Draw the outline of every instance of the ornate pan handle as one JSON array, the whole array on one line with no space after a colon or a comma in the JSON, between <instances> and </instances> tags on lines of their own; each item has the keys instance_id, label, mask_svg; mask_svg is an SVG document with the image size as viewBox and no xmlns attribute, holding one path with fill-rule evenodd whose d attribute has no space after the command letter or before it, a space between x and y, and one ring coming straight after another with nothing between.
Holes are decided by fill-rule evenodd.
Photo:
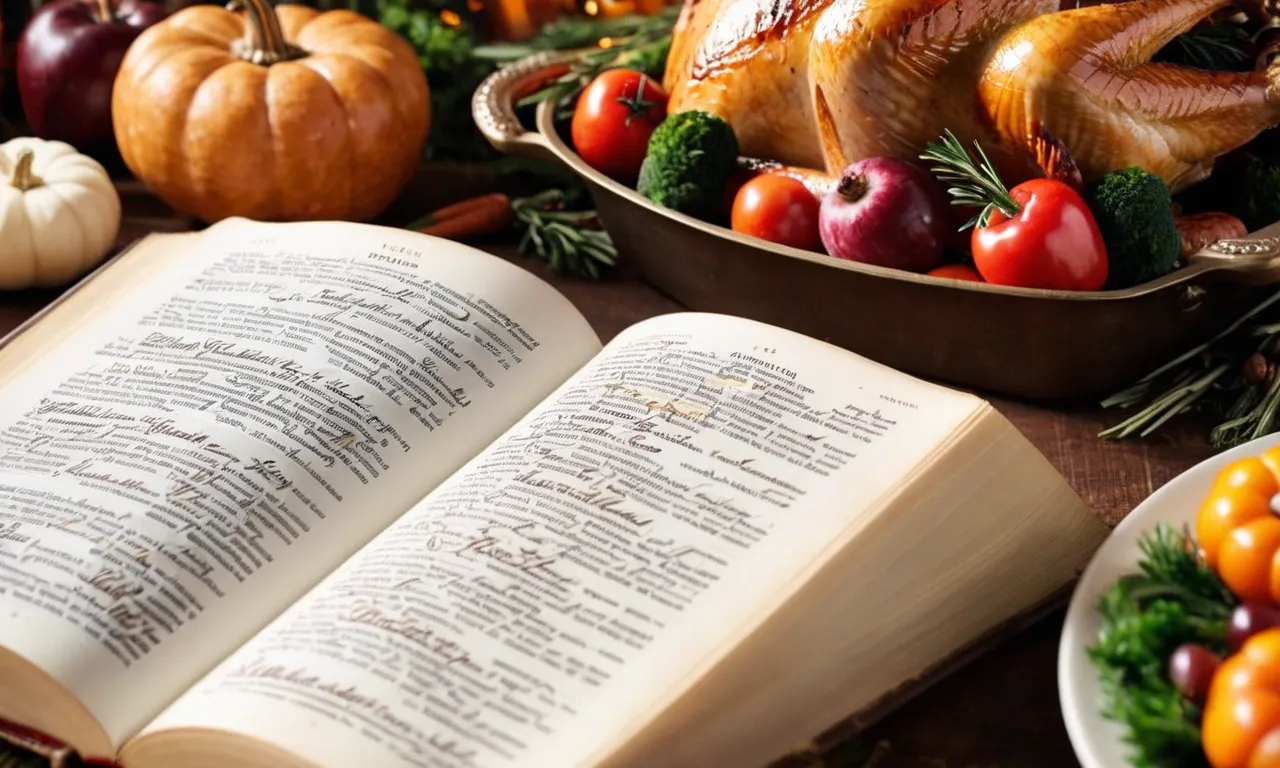
<instances>
[{"instance_id":1,"label":"ornate pan handle","mask_svg":"<svg viewBox=\"0 0 1280 768\"><path fill-rule=\"evenodd\" d=\"M1194 264L1203 264L1216 267L1223 273L1233 273L1242 278L1257 278L1265 275L1274 276L1280 272L1280 223L1268 226L1244 238L1219 240L1190 256L1189 261Z\"/></svg>"},{"instance_id":2,"label":"ornate pan handle","mask_svg":"<svg viewBox=\"0 0 1280 768\"><path fill-rule=\"evenodd\" d=\"M515 103L549 81L566 73L569 69L569 64L579 56L578 52L548 51L519 60L501 68L486 78L477 89L472 101L473 118L482 133L495 148L506 154L539 156L550 159L556 158L547 139L537 132L526 130L515 115Z\"/></svg>"}]
</instances>

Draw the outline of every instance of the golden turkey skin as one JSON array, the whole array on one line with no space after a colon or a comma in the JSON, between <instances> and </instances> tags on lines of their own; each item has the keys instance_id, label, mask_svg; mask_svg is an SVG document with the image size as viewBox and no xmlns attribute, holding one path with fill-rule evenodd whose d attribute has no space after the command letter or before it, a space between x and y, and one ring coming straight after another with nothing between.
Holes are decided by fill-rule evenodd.
<instances>
[{"instance_id":1,"label":"golden turkey skin","mask_svg":"<svg viewBox=\"0 0 1280 768\"><path fill-rule=\"evenodd\" d=\"M1046 146L1064 145L1086 182L1135 164L1159 176L1176 192L1209 176L1216 158L1242 146L1280 121L1278 69L1239 73L1200 70L1150 61L1158 50L1201 20L1232 4L1224 0L1131 0L1063 10L1055 0L687 0L675 30L665 81L671 111L703 110L720 116L733 126L744 155L837 173L855 160L878 155L913 160L948 128L967 146L977 139L1010 185L1039 174Z\"/></svg>"},{"instance_id":2,"label":"golden turkey skin","mask_svg":"<svg viewBox=\"0 0 1280 768\"><path fill-rule=\"evenodd\" d=\"M1047 15L1018 26L999 44L977 87L984 116L994 125L1003 144L1030 153L1035 136L1044 130L1060 139L1069 149L1086 182L1112 171L1135 165L1159 176L1176 192L1209 176L1216 158L1242 146L1280 121L1280 99L1274 69L1241 73L1207 71L1149 61L1157 51L1205 17L1230 5L1222 0L1133 0L1121 4L1099 5Z\"/></svg>"},{"instance_id":3,"label":"golden turkey skin","mask_svg":"<svg viewBox=\"0 0 1280 768\"><path fill-rule=\"evenodd\" d=\"M768 158L787 164L838 172L854 160L872 156L914 158L947 127L964 141L993 137L982 122L974 90L989 52L1001 36L1019 23L1058 8L1058 0L698 0L687 0L675 31L665 81L672 111L701 110L721 116L734 127L744 155Z\"/></svg>"}]
</instances>

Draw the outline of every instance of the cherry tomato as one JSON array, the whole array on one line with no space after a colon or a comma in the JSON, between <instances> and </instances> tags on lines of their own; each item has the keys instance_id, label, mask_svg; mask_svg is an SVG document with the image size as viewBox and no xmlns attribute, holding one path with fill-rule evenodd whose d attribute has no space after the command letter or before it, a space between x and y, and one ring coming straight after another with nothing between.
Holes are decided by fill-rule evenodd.
<instances>
[{"instance_id":1,"label":"cherry tomato","mask_svg":"<svg viewBox=\"0 0 1280 768\"><path fill-rule=\"evenodd\" d=\"M1280 492L1280 447L1272 447L1257 455L1238 459L1225 466L1215 478L1212 488L1202 501L1196 520L1195 538L1206 564L1217 571L1229 588L1244 600L1280 606L1280 522L1271 509L1271 499Z\"/></svg>"},{"instance_id":2,"label":"cherry tomato","mask_svg":"<svg viewBox=\"0 0 1280 768\"><path fill-rule=\"evenodd\" d=\"M736 231L773 242L807 250L822 251L822 245L819 232L819 201L802 182L786 176L765 173L747 181L740 189L735 197L731 215L731 228Z\"/></svg>"},{"instance_id":3,"label":"cherry tomato","mask_svg":"<svg viewBox=\"0 0 1280 768\"><path fill-rule=\"evenodd\" d=\"M1216 768L1273 768L1280 765L1280 629L1267 629L1249 638L1238 652L1226 659L1213 675L1201 720L1202 744L1209 764Z\"/></svg>"},{"instance_id":4,"label":"cherry tomato","mask_svg":"<svg viewBox=\"0 0 1280 768\"><path fill-rule=\"evenodd\" d=\"M976 270L966 265L956 264L950 264L938 267L926 273L928 276L968 281L983 282L983 280Z\"/></svg>"},{"instance_id":5,"label":"cherry tomato","mask_svg":"<svg viewBox=\"0 0 1280 768\"><path fill-rule=\"evenodd\" d=\"M1008 193L1021 209L1012 218L999 210L993 211L986 225L975 228L970 242L976 269L987 282L1010 286L1077 291L1094 291L1103 288L1108 272L1107 254L1098 226L1084 199L1066 183L1040 177L1016 186Z\"/></svg>"},{"instance_id":6,"label":"cherry tomato","mask_svg":"<svg viewBox=\"0 0 1280 768\"><path fill-rule=\"evenodd\" d=\"M576 151L590 166L625 184L634 182L647 151L650 135L666 115L668 96L659 83L638 71L619 68L604 71L588 84L577 102L571 122L571 138Z\"/></svg>"}]
</instances>

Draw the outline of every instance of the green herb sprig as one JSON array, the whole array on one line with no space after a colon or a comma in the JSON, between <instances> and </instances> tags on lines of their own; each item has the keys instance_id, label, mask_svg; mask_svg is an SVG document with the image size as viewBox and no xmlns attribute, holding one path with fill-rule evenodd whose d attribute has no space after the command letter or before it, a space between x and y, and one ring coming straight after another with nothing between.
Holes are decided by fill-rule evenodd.
<instances>
[{"instance_id":1,"label":"green herb sprig","mask_svg":"<svg viewBox=\"0 0 1280 768\"><path fill-rule=\"evenodd\" d=\"M520 100L516 106L526 107L550 101L557 105L557 117L563 119L570 115L578 96L588 83L605 70L620 67L636 69L653 78L662 78L671 41L671 33L680 8L669 5L652 16L631 15L593 21L575 18L565 18L549 24L528 44L507 44L479 48L476 56L500 63L516 59L541 50L566 50L596 46L584 51L571 63L568 71L539 90ZM600 42L606 39L610 42L606 47L599 47Z\"/></svg>"},{"instance_id":2,"label":"green herb sprig","mask_svg":"<svg viewBox=\"0 0 1280 768\"><path fill-rule=\"evenodd\" d=\"M946 130L940 141L929 145L920 157L934 162L934 173L943 182L954 186L947 188L954 205L980 207L980 213L960 229L966 229L975 225L981 227L986 225L992 213L997 210L1011 218L1019 214L1021 207L1012 197L979 143L975 141L974 148L980 160L976 163L962 144L950 130Z\"/></svg>"},{"instance_id":3,"label":"green herb sprig","mask_svg":"<svg viewBox=\"0 0 1280 768\"><path fill-rule=\"evenodd\" d=\"M597 214L592 210L567 210L568 199L561 189L551 189L533 196L515 200L512 204L517 219L526 229L520 244L520 251L527 256L534 255L547 261L552 272L594 279L600 277L603 271L616 265L618 254L607 232L599 228Z\"/></svg>"},{"instance_id":4,"label":"green herb sprig","mask_svg":"<svg viewBox=\"0 0 1280 768\"><path fill-rule=\"evenodd\" d=\"M1225 449L1271 433L1280 427L1280 380L1273 360L1280 352L1280 323L1258 322L1259 315L1280 301L1279 291L1249 310L1216 336L1151 372L1137 382L1102 401L1103 408L1130 408L1146 403L1142 408L1113 426L1099 433L1101 439L1112 440L1149 436L1174 417L1193 410L1214 413L1220 420L1210 433L1209 440L1214 448ZM1157 395L1150 394L1162 385Z\"/></svg>"},{"instance_id":5,"label":"green herb sprig","mask_svg":"<svg viewBox=\"0 0 1280 768\"><path fill-rule=\"evenodd\" d=\"M1125 740L1133 749L1132 765L1136 768L1208 768L1201 745L1199 708L1180 693L1168 678L1168 658L1183 643L1198 643L1221 655L1226 652L1226 624L1237 600L1198 556L1189 532L1162 524L1140 541L1142 556L1137 574L1122 577L1104 593L1097 606L1102 623L1097 642L1087 653L1098 672L1104 699L1102 714L1125 727Z\"/></svg>"},{"instance_id":6,"label":"green herb sprig","mask_svg":"<svg viewBox=\"0 0 1280 768\"><path fill-rule=\"evenodd\" d=\"M610 17L563 16L543 26L526 42L509 42L478 46L474 52L476 57L497 63L508 63L546 50L570 50L595 46L603 39L608 38L616 43L638 37L649 39L670 35L679 11L678 7L669 6L652 15L630 14Z\"/></svg>"}]
</instances>

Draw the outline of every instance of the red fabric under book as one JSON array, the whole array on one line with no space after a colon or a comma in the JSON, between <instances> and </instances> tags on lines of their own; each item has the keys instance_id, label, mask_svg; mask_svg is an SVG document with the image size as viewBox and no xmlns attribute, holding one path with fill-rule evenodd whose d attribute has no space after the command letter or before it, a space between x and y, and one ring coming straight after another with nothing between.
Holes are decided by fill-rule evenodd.
<instances>
[{"instance_id":1,"label":"red fabric under book","mask_svg":"<svg viewBox=\"0 0 1280 768\"><path fill-rule=\"evenodd\" d=\"M74 761L78 756L70 747L47 735L13 722L0 718L0 739L19 748L47 758L51 761L51 768L69 768L74 765L93 766L100 768L123 768L117 762L100 758L80 758Z\"/></svg>"}]
</instances>

